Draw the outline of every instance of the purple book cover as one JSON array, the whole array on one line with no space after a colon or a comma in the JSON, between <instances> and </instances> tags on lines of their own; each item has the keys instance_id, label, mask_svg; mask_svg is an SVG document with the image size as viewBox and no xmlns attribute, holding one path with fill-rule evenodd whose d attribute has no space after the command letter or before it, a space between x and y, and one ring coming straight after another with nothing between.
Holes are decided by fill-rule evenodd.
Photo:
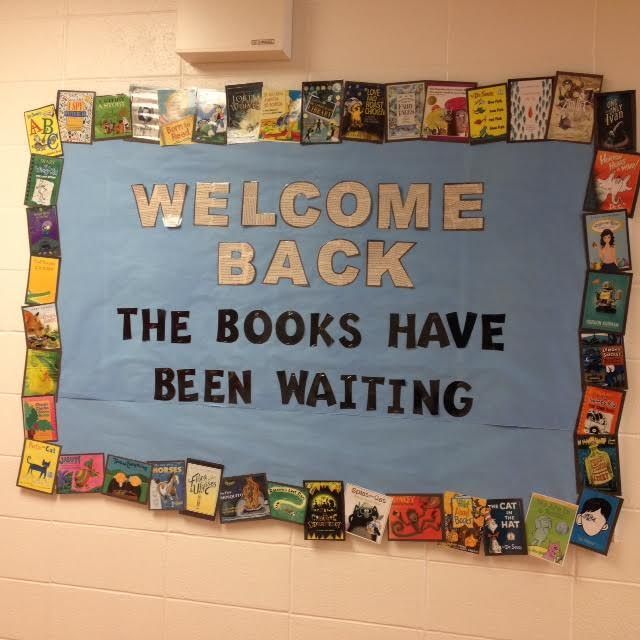
<instances>
[{"instance_id":1,"label":"purple book cover","mask_svg":"<svg viewBox=\"0 0 640 640\"><path fill-rule=\"evenodd\" d=\"M27 209L28 229L29 236L30 252L32 256L53 257L60 257L60 242L57 209L54 205L50 207L35 207Z\"/></svg>"}]
</instances>

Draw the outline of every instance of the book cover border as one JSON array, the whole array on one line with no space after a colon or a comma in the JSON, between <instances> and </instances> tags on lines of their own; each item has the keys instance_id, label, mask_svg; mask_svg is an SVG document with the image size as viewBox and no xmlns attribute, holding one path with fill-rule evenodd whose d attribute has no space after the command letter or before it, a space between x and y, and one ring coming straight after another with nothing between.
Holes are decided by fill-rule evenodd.
<instances>
[{"instance_id":1,"label":"book cover border","mask_svg":"<svg viewBox=\"0 0 640 640\"><path fill-rule=\"evenodd\" d=\"M507 135L506 142L515 144L522 143L544 142L546 139L546 134L548 130L553 98L554 84L554 76L537 76L535 77L530 77L512 78L507 80ZM511 138L512 126L511 107L512 101L511 97L512 85L520 82L533 81L539 81L549 80L551 83L551 90L550 103L541 138L516 140Z\"/></svg>"}]
</instances>

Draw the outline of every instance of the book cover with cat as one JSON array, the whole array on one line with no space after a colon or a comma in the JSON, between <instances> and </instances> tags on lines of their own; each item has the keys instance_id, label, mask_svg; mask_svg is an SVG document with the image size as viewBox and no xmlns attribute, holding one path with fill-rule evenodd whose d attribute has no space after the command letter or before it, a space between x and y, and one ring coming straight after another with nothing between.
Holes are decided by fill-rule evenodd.
<instances>
[{"instance_id":1,"label":"book cover with cat","mask_svg":"<svg viewBox=\"0 0 640 640\"><path fill-rule=\"evenodd\" d=\"M347 533L354 536L373 543L381 544L387 523L392 500L390 496L353 484L347 483L345 490L345 512Z\"/></svg>"},{"instance_id":2,"label":"book cover with cat","mask_svg":"<svg viewBox=\"0 0 640 640\"><path fill-rule=\"evenodd\" d=\"M227 144L227 139L226 93L224 90L210 89L204 89L198 88L196 95L196 121L193 141L197 143L214 144Z\"/></svg>"},{"instance_id":3,"label":"book cover with cat","mask_svg":"<svg viewBox=\"0 0 640 640\"><path fill-rule=\"evenodd\" d=\"M487 500L484 498L469 496L447 490L444 494L444 517L445 545L454 549L471 553L478 554L480 549L485 520L487 512Z\"/></svg>"},{"instance_id":4,"label":"book cover with cat","mask_svg":"<svg viewBox=\"0 0 640 640\"><path fill-rule=\"evenodd\" d=\"M27 183L25 193L24 205L28 207L46 207L56 205L62 176L62 172L64 161L63 157L51 157L32 155L28 171Z\"/></svg>"},{"instance_id":5,"label":"book cover with cat","mask_svg":"<svg viewBox=\"0 0 640 640\"><path fill-rule=\"evenodd\" d=\"M38 305L22 308L25 336L28 348L39 350L55 350L61 348L57 309L55 304Z\"/></svg>"},{"instance_id":6,"label":"book cover with cat","mask_svg":"<svg viewBox=\"0 0 640 640\"><path fill-rule=\"evenodd\" d=\"M343 80L332 80L330 81L302 82L302 91L301 134L301 143L306 145L317 144L328 144L341 143L340 134L341 120L343 113Z\"/></svg>"},{"instance_id":7,"label":"book cover with cat","mask_svg":"<svg viewBox=\"0 0 640 640\"><path fill-rule=\"evenodd\" d=\"M55 396L51 395L45 396L22 397L23 422L25 438L45 442L55 441L58 440L57 418Z\"/></svg>"},{"instance_id":8,"label":"book cover with cat","mask_svg":"<svg viewBox=\"0 0 640 640\"><path fill-rule=\"evenodd\" d=\"M384 84L346 81L344 87L344 111L341 124L341 136L343 140L382 143L384 139L386 119L386 96Z\"/></svg>"},{"instance_id":9,"label":"book cover with cat","mask_svg":"<svg viewBox=\"0 0 640 640\"><path fill-rule=\"evenodd\" d=\"M443 523L444 519L443 494L393 494L392 499L391 510L389 515L388 536L389 541L403 541L442 542L444 538Z\"/></svg>"},{"instance_id":10,"label":"book cover with cat","mask_svg":"<svg viewBox=\"0 0 640 640\"><path fill-rule=\"evenodd\" d=\"M282 142L300 142L300 134L301 91L288 89L264 89L262 100L262 110L259 140Z\"/></svg>"},{"instance_id":11,"label":"book cover with cat","mask_svg":"<svg viewBox=\"0 0 640 640\"><path fill-rule=\"evenodd\" d=\"M83 453L81 454L67 454L61 455L57 474L57 494L77 494L100 493L104 480L104 453Z\"/></svg>"},{"instance_id":12,"label":"book cover with cat","mask_svg":"<svg viewBox=\"0 0 640 640\"><path fill-rule=\"evenodd\" d=\"M217 512L220 490L225 465L188 458L186 462L186 483L185 508L180 513L205 519L214 520Z\"/></svg>"},{"instance_id":13,"label":"book cover with cat","mask_svg":"<svg viewBox=\"0 0 640 640\"><path fill-rule=\"evenodd\" d=\"M132 122L132 139L139 142L146 142L159 144L160 138L160 129L158 105L158 89L135 85L130 85L130 89Z\"/></svg>"},{"instance_id":14,"label":"book cover with cat","mask_svg":"<svg viewBox=\"0 0 640 640\"><path fill-rule=\"evenodd\" d=\"M57 97L57 112L62 143L70 143L91 144L93 139L95 104L95 92L91 91L59 90Z\"/></svg>"},{"instance_id":15,"label":"book cover with cat","mask_svg":"<svg viewBox=\"0 0 640 640\"><path fill-rule=\"evenodd\" d=\"M95 103L95 111L94 140L98 141L116 139L130 138L132 134L132 130L131 123L132 119L131 110L131 99L129 95L123 94L115 94L113 95L106 95L96 96Z\"/></svg>"},{"instance_id":16,"label":"book cover with cat","mask_svg":"<svg viewBox=\"0 0 640 640\"><path fill-rule=\"evenodd\" d=\"M575 444L576 485L579 492L586 487L618 495L622 493L618 436L602 434L602 435L591 434L589 435L575 435Z\"/></svg>"},{"instance_id":17,"label":"book cover with cat","mask_svg":"<svg viewBox=\"0 0 640 640\"><path fill-rule=\"evenodd\" d=\"M275 482L268 481L267 485L269 504L272 518L303 525L305 517L309 495L308 490L303 487Z\"/></svg>"},{"instance_id":18,"label":"book cover with cat","mask_svg":"<svg viewBox=\"0 0 640 640\"><path fill-rule=\"evenodd\" d=\"M151 473L151 465L145 462L134 460L113 455L108 455L105 468L104 481L101 491L103 495L145 505L149 496L149 488Z\"/></svg>"},{"instance_id":19,"label":"book cover with cat","mask_svg":"<svg viewBox=\"0 0 640 640\"><path fill-rule=\"evenodd\" d=\"M487 512L484 531L485 554L489 556L527 555L523 504L521 498L501 498L499 499L488 499L487 504Z\"/></svg>"},{"instance_id":20,"label":"book cover with cat","mask_svg":"<svg viewBox=\"0 0 640 640\"><path fill-rule=\"evenodd\" d=\"M29 236L30 254L33 256L48 257L60 257L61 251L59 228L57 210L55 206L47 207L30 207L26 209L28 234Z\"/></svg>"},{"instance_id":21,"label":"book cover with cat","mask_svg":"<svg viewBox=\"0 0 640 640\"><path fill-rule=\"evenodd\" d=\"M635 90L608 92L596 94L595 102L596 112L596 125L595 132L597 148L614 151L635 151L636 125L635 109L636 105L636 94Z\"/></svg>"},{"instance_id":22,"label":"book cover with cat","mask_svg":"<svg viewBox=\"0 0 640 640\"><path fill-rule=\"evenodd\" d=\"M580 337L581 367L582 387L589 385L617 389L626 389L628 385L627 380L627 368L623 336L614 334L594 332L581 332Z\"/></svg>"},{"instance_id":23,"label":"book cover with cat","mask_svg":"<svg viewBox=\"0 0 640 640\"><path fill-rule=\"evenodd\" d=\"M47 442L42 442L28 439L24 441L16 486L48 494L54 494L57 469L62 449L62 446Z\"/></svg>"},{"instance_id":24,"label":"book cover with cat","mask_svg":"<svg viewBox=\"0 0 640 640\"><path fill-rule=\"evenodd\" d=\"M578 501L578 511L570 542L573 544L606 556L608 553L623 502L622 498L590 489L585 487Z\"/></svg>"},{"instance_id":25,"label":"book cover with cat","mask_svg":"<svg viewBox=\"0 0 640 640\"><path fill-rule=\"evenodd\" d=\"M618 431L625 399L625 391L603 388L589 385L584 389L575 431L577 435L596 434L607 434L614 435Z\"/></svg>"},{"instance_id":26,"label":"book cover with cat","mask_svg":"<svg viewBox=\"0 0 640 640\"><path fill-rule=\"evenodd\" d=\"M150 488L149 508L152 510L178 510L183 509L185 504L186 464L184 460L172 460L168 461L153 461L149 463L152 465Z\"/></svg>"},{"instance_id":27,"label":"book cover with cat","mask_svg":"<svg viewBox=\"0 0 640 640\"><path fill-rule=\"evenodd\" d=\"M27 349L25 359L25 368L23 382L22 396L27 397L57 395L60 371L61 350L47 351Z\"/></svg>"},{"instance_id":28,"label":"book cover with cat","mask_svg":"<svg viewBox=\"0 0 640 640\"><path fill-rule=\"evenodd\" d=\"M159 117L160 127L160 146L172 146L192 143L194 134L196 111L196 91L191 89L159 89L158 94Z\"/></svg>"},{"instance_id":29,"label":"book cover with cat","mask_svg":"<svg viewBox=\"0 0 640 640\"><path fill-rule=\"evenodd\" d=\"M604 212L624 210L629 217L633 217L640 184L640 154L629 152L616 152L599 149L595 153L592 165L583 207L584 211L595 212Z\"/></svg>"},{"instance_id":30,"label":"book cover with cat","mask_svg":"<svg viewBox=\"0 0 640 640\"><path fill-rule=\"evenodd\" d=\"M220 509L220 520L222 524L242 521L263 519L271 517L268 496L268 491L266 473L253 474L236 476L225 476L222 480L219 499Z\"/></svg>"},{"instance_id":31,"label":"book cover with cat","mask_svg":"<svg viewBox=\"0 0 640 640\"><path fill-rule=\"evenodd\" d=\"M33 155L54 156L59 156L63 154L59 127L54 105L52 104L25 112L24 116L30 152Z\"/></svg>"},{"instance_id":32,"label":"book cover with cat","mask_svg":"<svg viewBox=\"0 0 640 640\"><path fill-rule=\"evenodd\" d=\"M309 493L309 498L304 525L304 540L345 541L344 508L344 485L342 481L317 480L304 480L303 485Z\"/></svg>"},{"instance_id":33,"label":"book cover with cat","mask_svg":"<svg viewBox=\"0 0 640 640\"><path fill-rule=\"evenodd\" d=\"M580 330L595 331L624 335L631 292L632 274L626 273L609 273L597 271L588 271L584 290Z\"/></svg>"},{"instance_id":34,"label":"book cover with cat","mask_svg":"<svg viewBox=\"0 0 640 640\"><path fill-rule=\"evenodd\" d=\"M31 256L30 260L25 301L26 305L34 305L50 303L54 303L57 298L57 294L60 262L60 258L52 258L35 256Z\"/></svg>"},{"instance_id":35,"label":"book cover with cat","mask_svg":"<svg viewBox=\"0 0 640 640\"><path fill-rule=\"evenodd\" d=\"M564 562L572 532L577 511L579 505L533 492L525 519L526 536L529 555L561 566Z\"/></svg>"},{"instance_id":36,"label":"book cover with cat","mask_svg":"<svg viewBox=\"0 0 640 640\"><path fill-rule=\"evenodd\" d=\"M590 213L584 214L584 227L589 269L593 271L599 271L607 273L617 273L621 271L630 271L632 267L628 226L628 216L624 210L605 213Z\"/></svg>"},{"instance_id":37,"label":"book cover with cat","mask_svg":"<svg viewBox=\"0 0 640 640\"><path fill-rule=\"evenodd\" d=\"M257 142L259 138L262 103L263 82L226 85L227 116L228 120L227 127L227 144L250 143Z\"/></svg>"}]
</instances>

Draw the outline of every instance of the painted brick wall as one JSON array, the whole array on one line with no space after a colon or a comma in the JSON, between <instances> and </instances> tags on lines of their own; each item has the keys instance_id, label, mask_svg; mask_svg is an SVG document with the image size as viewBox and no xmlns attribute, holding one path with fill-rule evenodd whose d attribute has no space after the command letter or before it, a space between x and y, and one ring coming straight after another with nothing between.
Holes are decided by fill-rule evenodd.
<instances>
[{"instance_id":1,"label":"painted brick wall","mask_svg":"<svg viewBox=\"0 0 640 640\"><path fill-rule=\"evenodd\" d=\"M3 195L0 208L0 639L14 639L209 638L337 640L565 640L623 640L640 637L640 472L640 333L636 324L640 307L640 292L634 287L627 340L632 390L624 413L621 442L626 504L609 559L574 548L563 569L528 558L481 559L434 546L385 544L379 548L357 541L321 547L304 541L298 529L274 522L248 523L232 528L149 511L95 496L52 498L17 490L14 485L21 442L19 395L24 353L19 307L23 298L28 262L23 196L28 159L22 111L52 101L58 88L94 89L100 93L125 90L132 81L171 87L212 86L255 80L286 87L306 80L337 76L386 81L429 77L488 81L549 73L558 68L605 74L605 89L640 88L638 31L640 3L635 0L537 0L534 4L504 0L414 0L351 2L347 0L297 0L294 59L288 63L205 65L199 69L182 62L174 53L175 0L0 0L0 180ZM251 20L238 1L238 19ZM640 265L640 237L633 258Z\"/></svg>"}]
</instances>

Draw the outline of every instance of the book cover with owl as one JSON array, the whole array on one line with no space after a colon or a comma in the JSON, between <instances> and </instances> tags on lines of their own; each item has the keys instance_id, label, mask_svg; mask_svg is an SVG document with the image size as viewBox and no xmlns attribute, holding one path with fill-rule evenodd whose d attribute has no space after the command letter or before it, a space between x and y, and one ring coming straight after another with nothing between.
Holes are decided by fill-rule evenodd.
<instances>
[{"instance_id":1,"label":"book cover with owl","mask_svg":"<svg viewBox=\"0 0 640 640\"><path fill-rule=\"evenodd\" d=\"M591 434L587 435L575 435L575 442L576 487L579 492L586 487L618 495L622 493L618 436L603 434Z\"/></svg>"},{"instance_id":2,"label":"book cover with owl","mask_svg":"<svg viewBox=\"0 0 640 640\"><path fill-rule=\"evenodd\" d=\"M55 441L58 439L57 418L55 396L51 395L22 397L23 423L25 438L45 442Z\"/></svg>"},{"instance_id":3,"label":"book cover with owl","mask_svg":"<svg viewBox=\"0 0 640 640\"><path fill-rule=\"evenodd\" d=\"M183 509L185 504L186 464L184 460L171 460L167 461L151 461L152 468L150 486L149 508L152 510L178 510Z\"/></svg>"},{"instance_id":4,"label":"book cover with owl","mask_svg":"<svg viewBox=\"0 0 640 640\"><path fill-rule=\"evenodd\" d=\"M53 443L36 441L27 439L24 442L16 485L20 487L48 494L54 493L57 470L61 453L62 447Z\"/></svg>"},{"instance_id":5,"label":"book cover with owl","mask_svg":"<svg viewBox=\"0 0 640 640\"><path fill-rule=\"evenodd\" d=\"M228 120L227 127L227 144L248 143L258 142L259 138L262 104L263 82L226 85L227 116Z\"/></svg>"},{"instance_id":6,"label":"book cover with owl","mask_svg":"<svg viewBox=\"0 0 640 640\"><path fill-rule=\"evenodd\" d=\"M41 350L27 349L25 359L25 368L23 382L22 396L27 397L57 395L60 372L61 350L45 351Z\"/></svg>"},{"instance_id":7,"label":"book cover with owl","mask_svg":"<svg viewBox=\"0 0 640 640\"><path fill-rule=\"evenodd\" d=\"M219 499L220 509L220 520L222 524L251 520L265 519L271 517L268 495L268 490L266 474L261 473L236 476L225 476L222 480Z\"/></svg>"},{"instance_id":8,"label":"book cover with owl","mask_svg":"<svg viewBox=\"0 0 640 640\"><path fill-rule=\"evenodd\" d=\"M220 491L224 468L222 464L188 458L186 461L185 506L179 513L205 519L214 520L217 512Z\"/></svg>"},{"instance_id":9,"label":"book cover with owl","mask_svg":"<svg viewBox=\"0 0 640 640\"><path fill-rule=\"evenodd\" d=\"M444 519L443 494L393 494L388 526L388 541L403 541L442 542L444 538L443 523Z\"/></svg>"},{"instance_id":10,"label":"book cover with owl","mask_svg":"<svg viewBox=\"0 0 640 640\"><path fill-rule=\"evenodd\" d=\"M447 490L444 494L444 519L445 545L454 549L471 553L478 554L480 549L485 519L487 511L487 500L484 498L469 496Z\"/></svg>"},{"instance_id":11,"label":"book cover with owl","mask_svg":"<svg viewBox=\"0 0 640 640\"><path fill-rule=\"evenodd\" d=\"M308 490L303 487L275 482L268 481L267 486L270 509L272 518L302 525L304 524L305 517L309 495Z\"/></svg>"},{"instance_id":12,"label":"book cover with owl","mask_svg":"<svg viewBox=\"0 0 640 640\"><path fill-rule=\"evenodd\" d=\"M508 99L509 103L508 116L508 142L528 142L541 141L545 139L551 107L553 84L553 77L538 77L536 78L521 78L508 80Z\"/></svg>"},{"instance_id":13,"label":"book cover with owl","mask_svg":"<svg viewBox=\"0 0 640 640\"><path fill-rule=\"evenodd\" d=\"M61 348L57 309L55 304L38 305L22 308L25 336L28 348L39 350L55 350Z\"/></svg>"},{"instance_id":14,"label":"book cover with owl","mask_svg":"<svg viewBox=\"0 0 640 640\"><path fill-rule=\"evenodd\" d=\"M477 144L494 142L506 140L507 135L508 121L507 84L497 84L493 85L467 89L467 104L469 120L469 138L471 144Z\"/></svg>"},{"instance_id":15,"label":"book cover with owl","mask_svg":"<svg viewBox=\"0 0 640 640\"><path fill-rule=\"evenodd\" d=\"M57 474L57 481L56 485L58 494L77 494L100 493L104 480L104 453L83 453L81 454L67 454L61 455Z\"/></svg>"},{"instance_id":16,"label":"book cover with owl","mask_svg":"<svg viewBox=\"0 0 640 640\"><path fill-rule=\"evenodd\" d=\"M384 142L386 105L385 84L347 81L344 86L344 111L341 124L341 136L343 140L379 143Z\"/></svg>"},{"instance_id":17,"label":"book cover with owl","mask_svg":"<svg viewBox=\"0 0 640 640\"><path fill-rule=\"evenodd\" d=\"M347 483L345 489L345 522L347 533L367 541L379 544L382 542L387 523L392 500L390 496L353 484Z\"/></svg>"},{"instance_id":18,"label":"book cover with owl","mask_svg":"<svg viewBox=\"0 0 640 640\"><path fill-rule=\"evenodd\" d=\"M62 143L91 144L93 139L95 108L95 92L89 91L59 90L57 97L57 113Z\"/></svg>"},{"instance_id":19,"label":"book cover with owl","mask_svg":"<svg viewBox=\"0 0 640 640\"><path fill-rule=\"evenodd\" d=\"M24 114L26 128L30 152L33 155L54 156L58 156L62 155L62 146L57 116L55 110L55 106L51 104L39 108L27 111Z\"/></svg>"},{"instance_id":20,"label":"book cover with owl","mask_svg":"<svg viewBox=\"0 0 640 640\"><path fill-rule=\"evenodd\" d=\"M640 186L640 154L631 152L619 152L609 151L598 149L595 154L592 165L583 207L585 211L594 212L610 212L624 209L629 217L633 217Z\"/></svg>"},{"instance_id":21,"label":"book cover with owl","mask_svg":"<svg viewBox=\"0 0 640 640\"><path fill-rule=\"evenodd\" d=\"M57 297L57 293L60 262L60 258L52 258L35 256L31 256L30 261L25 302L28 305L36 305L56 302Z\"/></svg>"},{"instance_id":22,"label":"book cover with owl","mask_svg":"<svg viewBox=\"0 0 640 640\"><path fill-rule=\"evenodd\" d=\"M306 145L319 144L333 144L341 142L340 135L341 120L343 113L343 80L331 80L328 81L302 82L302 89L301 143Z\"/></svg>"},{"instance_id":23,"label":"book cover with owl","mask_svg":"<svg viewBox=\"0 0 640 640\"><path fill-rule=\"evenodd\" d=\"M526 537L529 555L561 566L564 562L578 509L578 505L555 498L536 493L532 493L525 520Z\"/></svg>"},{"instance_id":24,"label":"book cover with owl","mask_svg":"<svg viewBox=\"0 0 640 640\"><path fill-rule=\"evenodd\" d=\"M304 525L304 540L345 541L344 506L344 485L342 481L320 480L305 480L302 485L310 493Z\"/></svg>"},{"instance_id":25,"label":"book cover with owl","mask_svg":"<svg viewBox=\"0 0 640 640\"><path fill-rule=\"evenodd\" d=\"M53 206L47 207L30 207L26 209L28 234L29 236L30 254L33 256L46 257L60 257L61 251L59 228L57 211L57 207Z\"/></svg>"},{"instance_id":26,"label":"book cover with owl","mask_svg":"<svg viewBox=\"0 0 640 640\"><path fill-rule=\"evenodd\" d=\"M105 468L104 481L101 491L103 495L145 505L149 496L149 488L151 473L151 465L145 462L130 459L114 455L108 455Z\"/></svg>"},{"instance_id":27,"label":"book cover with owl","mask_svg":"<svg viewBox=\"0 0 640 640\"><path fill-rule=\"evenodd\" d=\"M485 549L485 554L491 556L527 555L527 547L525 533L524 512L522 500L518 498L501 498L499 499L488 499L487 504L487 513L485 519L484 537Z\"/></svg>"}]
</instances>

